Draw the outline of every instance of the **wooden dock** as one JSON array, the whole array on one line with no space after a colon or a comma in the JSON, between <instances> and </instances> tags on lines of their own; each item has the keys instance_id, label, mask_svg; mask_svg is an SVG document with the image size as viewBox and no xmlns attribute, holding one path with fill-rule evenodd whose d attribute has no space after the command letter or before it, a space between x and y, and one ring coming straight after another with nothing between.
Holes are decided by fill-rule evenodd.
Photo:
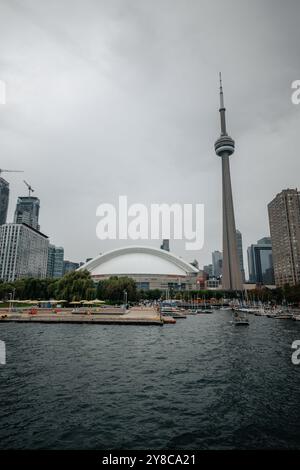
<instances>
[{"instance_id":1,"label":"wooden dock","mask_svg":"<svg viewBox=\"0 0 300 470\"><path fill-rule=\"evenodd\" d=\"M166 323L173 324L177 321L170 317L160 317L160 314L153 308L148 308L134 307L125 312L120 310L119 314L115 310L110 313L108 309L102 313L92 313L88 312L84 313L73 312L68 309L61 309L57 312L47 309L36 309L36 313L32 314L27 311L12 312L2 310L0 314L0 323L14 322L15 323L32 323L55 324L59 323L64 324L100 324L135 325L153 325L162 326Z\"/></svg>"}]
</instances>

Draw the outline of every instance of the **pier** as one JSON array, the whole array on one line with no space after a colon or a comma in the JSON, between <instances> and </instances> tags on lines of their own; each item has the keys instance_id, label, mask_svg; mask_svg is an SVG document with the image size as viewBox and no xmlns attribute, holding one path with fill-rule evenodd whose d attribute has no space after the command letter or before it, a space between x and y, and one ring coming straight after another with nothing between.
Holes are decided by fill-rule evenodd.
<instances>
[{"instance_id":1,"label":"pier","mask_svg":"<svg viewBox=\"0 0 300 470\"><path fill-rule=\"evenodd\" d=\"M61 309L57 311L49 309L36 308L34 314L27 310L12 311L1 309L0 316L0 322L31 323L42 323L87 324L101 324L134 325L154 325L163 326L164 323L173 324L177 321L170 317L161 317L158 311L153 308L147 307L134 307L128 310L124 310L121 308L112 308L93 310L87 310L83 312L70 309Z\"/></svg>"}]
</instances>

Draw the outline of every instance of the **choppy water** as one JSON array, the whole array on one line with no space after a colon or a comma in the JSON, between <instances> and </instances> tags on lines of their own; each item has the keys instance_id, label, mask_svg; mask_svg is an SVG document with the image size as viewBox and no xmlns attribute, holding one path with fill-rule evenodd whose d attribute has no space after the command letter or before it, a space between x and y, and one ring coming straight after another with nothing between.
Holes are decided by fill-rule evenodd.
<instances>
[{"instance_id":1,"label":"choppy water","mask_svg":"<svg viewBox=\"0 0 300 470\"><path fill-rule=\"evenodd\" d=\"M0 393L0 448L95 449L160 449L289 448L300 448L300 367L291 364L291 343L300 337L300 323L252 316L250 328L234 327L229 322L229 312L217 312L212 315L192 316L173 325L161 327L98 325L60 325L0 324L0 339L6 341L8 365L0 367L1 388Z\"/></svg>"}]
</instances>

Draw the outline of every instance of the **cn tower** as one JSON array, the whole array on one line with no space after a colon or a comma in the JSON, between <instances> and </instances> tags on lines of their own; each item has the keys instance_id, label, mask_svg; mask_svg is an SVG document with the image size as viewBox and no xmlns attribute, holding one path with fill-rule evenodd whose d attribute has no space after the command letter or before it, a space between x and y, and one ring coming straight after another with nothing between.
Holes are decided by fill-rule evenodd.
<instances>
[{"instance_id":1,"label":"cn tower","mask_svg":"<svg viewBox=\"0 0 300 470\"><path fill-rule=\"evenodd\" d=\"M221 136L215 143L215 151L222 161L222 192L223 214L223 264L222 285L223 289L230 290L242 290L242 279L238 256L236 236L236 231L231 183L229 157L234 153L235 147L235 141L227 134L226 127L226 122L224 100L221 73L220 74L220 108Z\"/></svg>"}]
</instances>

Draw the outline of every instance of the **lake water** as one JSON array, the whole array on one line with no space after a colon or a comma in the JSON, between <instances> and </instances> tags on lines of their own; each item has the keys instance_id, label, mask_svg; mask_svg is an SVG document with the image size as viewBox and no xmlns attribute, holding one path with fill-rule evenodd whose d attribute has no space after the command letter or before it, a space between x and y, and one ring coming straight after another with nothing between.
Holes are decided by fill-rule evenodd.
<instances>
[{"instance_id":1,"label":"lake water","mask_svg":"<svg viewBox=\"0 0 300 470\"><path fill-rule=\"evenodd\" d=\"M24 324L0 323L0 339L6 342L7 364L0 367L0 448L5 449L188 449L300 448L300 366L291 364L292 341L300 338L300 322L251 316L249 327L235 327L230 324L230 312L216 312L210 315L193 316L177 321L176 325L155 326Z\"/></svg>"}]
</instances>

